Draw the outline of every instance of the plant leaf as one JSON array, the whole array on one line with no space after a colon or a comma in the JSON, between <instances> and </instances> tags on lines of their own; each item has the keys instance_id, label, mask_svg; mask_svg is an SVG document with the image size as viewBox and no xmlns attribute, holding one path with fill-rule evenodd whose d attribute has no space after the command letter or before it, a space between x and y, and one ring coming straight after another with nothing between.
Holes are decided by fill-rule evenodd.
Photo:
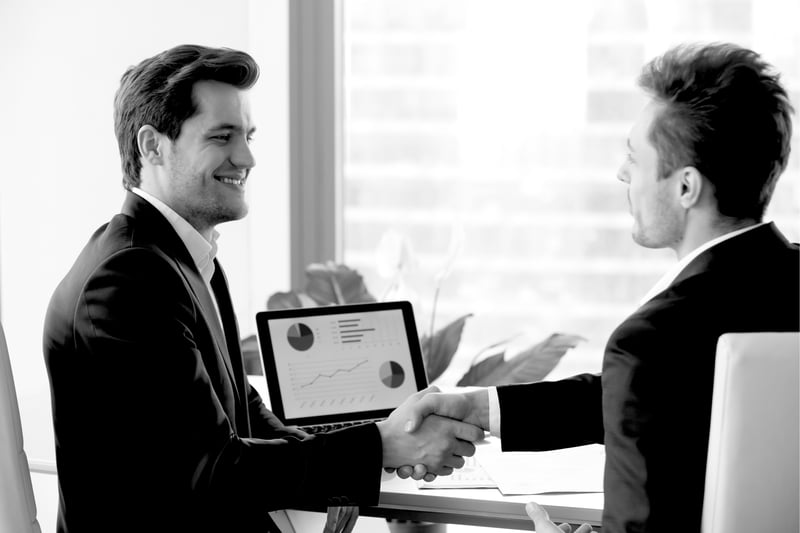
<instances>
[{"instance_id":1,"label":"plant leaf","mask_svg":"<svg viewBox=\"0 0 800 533\"><path fill-rule=\"evenodd\" d=\"M297 293L293 291L287 292L276 292L269 297L267 303L267 309L286 309L304 307Z\"/></svg>"},{"instance_id":2,"label":"plant leaf","mask_svg":"<svg viewBox=\"0 0 800 533\"><path fill-rule=\"evenodd\" d=\"M318 263L309 265L306 270L307 283L304 292L319 305L344 304L353 303L372 302L376 301L367 288L360 273L342 264L337 264L330 261L324 264Z\"/></svg>"},{"instance_id":3,"label":"plant leaf","mask_svg":"<svg viewBox=\"0 0 800 533\"><path fill-rule=\"evenodd\" d=\"M469 386L469 385L482 382L486 376L491 374L495 370L497 366L503 364L505 351L503 351L487 358L471 366L470 368L458 382L456 386Z\"/></svg>"},{"instance_id":4,"label":"plant leaf","mask_svg":"<svg viewBox=\"0 0 800 533\"><path fill-rule=\"evenodd\" d=\"M459 345L466 320L473 315L470 313L462 316L456 319L434 333L432 337L423 336L420 341L429 384L440 376L449 365Z\"/></svg>"},{"instance_id":5,"label":"plant leaf","mask_svg":"<svg viewBox=\"0 0 800 533\"><path fill-rule=\"evenodd\" d=\"M491 353L497 350L499 347L508 345L513 339L520 334L514 334L514 335L493 343L490 345L478 351L478 352L473 358L470 364L473 365L480 359L482 360L487 353ZM501 351L505 352L505 348Z\"/></svg>"},{"instance_id":6,"label":"plant leaf","mask_svg":"<svg viewBox=\"0 0 800 533\"><path fill-rule=\"evenodd\" d=\"M576 346L578 342L586 340L578 335L554 333L541 342L522 351L509 360L505 360L498 364L489 372L468 380L472 367L459 382L459 385L468 386L483 386L540 381L550 373L567 350Z\"/></svg>"}]
</instances>

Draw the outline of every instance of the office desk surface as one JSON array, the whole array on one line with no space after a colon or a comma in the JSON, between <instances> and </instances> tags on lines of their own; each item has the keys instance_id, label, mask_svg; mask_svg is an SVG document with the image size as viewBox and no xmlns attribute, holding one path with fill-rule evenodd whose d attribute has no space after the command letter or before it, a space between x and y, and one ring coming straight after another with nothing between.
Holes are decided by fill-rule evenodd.
<instances>
[{"instance_id":1,"label":"office desk surface","mask_svg":"<svg viewBox=\"0 0 800 533\"><path fill-rule=\"evenodd\" d=\"M533 530L533 526L524 509L525 504L532 500L544 506L548 511L552 520L558 523L567 522L573 524L590 523L596 526L600 524L603 505L603 493L567 493L505 496L496 488L419 489L415 481L408 479L403 480L392 474L383 474L380 503L377 507L361 508L362 515L412 520Z\"/></svg>"},{"instance_id":2,"label":"office desk surface","mask_svg":"<svg viewBox=\"0 0 800 533\"><path fill-rule=\"evenodd\" d=\"M603 493L563 493L505 496L496 488L419 489L413 479L400 479L396 475L383 473L382 477L380 501L379 506L360 509L361 515L412 520L529 530L533 530L533 526L524 509L525 504L532 500L546 507L552 520L558 523L566 522L573 524L590 523L595 526L600 526L603 504ZM247 376L251 383L259 392L266 402L268 398L264 376Z\"/></svg>"}]
</instances>

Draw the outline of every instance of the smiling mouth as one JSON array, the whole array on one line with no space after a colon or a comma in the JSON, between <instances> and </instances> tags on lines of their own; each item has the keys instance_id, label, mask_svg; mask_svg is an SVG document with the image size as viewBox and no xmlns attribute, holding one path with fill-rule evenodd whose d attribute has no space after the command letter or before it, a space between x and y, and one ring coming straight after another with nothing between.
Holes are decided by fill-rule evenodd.
<instances>
[{"instance_id":1,"label":"smiling mouth","mask_svg":"<svg viewBox=\"0 0 800 533\"><path fill-rule=\"evenodd\" d=\"M218 176L214 176L215 179L223 183L228 184L240 186L244 186L247 179L246 177L237 178L233 177Z\"/></svg>"}]
</instances>

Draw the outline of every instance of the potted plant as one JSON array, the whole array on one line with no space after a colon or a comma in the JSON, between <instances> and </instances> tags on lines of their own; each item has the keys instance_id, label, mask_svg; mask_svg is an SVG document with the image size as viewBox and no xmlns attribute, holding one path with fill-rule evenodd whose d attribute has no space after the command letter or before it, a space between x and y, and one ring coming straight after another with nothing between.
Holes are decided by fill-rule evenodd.
<instances>
[{"instance_id":1,"label":"potted plant","mask_svg":"<svg viewBox=\"0 0 800 533\"><path fill-rule=\"evenodd\" d=\"M496 343L478 352L473 358L469 368L457 382L456 386L483 386L538 381L547 376L566 352L584 339L576 334L552 333L541 341L507 358L506 351L507 340ZM275 309L373 302L377 300L366 286L360 272L343 264L328 262L311 264L306 269L306 284L303 288L271 294L267 301L267 309ZM438 298L439 282L434 297L434 306L429 329L419 337L428 382L432 383L447 369L458 349L465 326L472 313L467 313L435 330L435 302ZM242 341L248 374L261 374L257 342L255 336L250 336Z\"/></svg>"}]
</instances>

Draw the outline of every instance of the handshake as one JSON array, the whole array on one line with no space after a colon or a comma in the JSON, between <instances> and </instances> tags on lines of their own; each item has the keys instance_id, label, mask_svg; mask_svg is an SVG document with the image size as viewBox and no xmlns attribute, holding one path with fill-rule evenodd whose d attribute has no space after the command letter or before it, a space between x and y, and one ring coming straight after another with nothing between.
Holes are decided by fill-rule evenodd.
<instances>
[{"instance_id":1,"label":"handshake","mask_svg":"<svg viewBox=\"0 0 800 533\"><path fill-rule=\"evenodd\" d=\"M399 477L432 480L438 475L448 475L465 464L465 458L475 454L475 442L484 439L484 431L489 430L489 394L486 388L476 389L461 393L441 393L437 387L432 386L411 396L385 419L377 424L382 438L384 470L397 472ZM568 524L557 525L550 521L547 511L535 502L529 502L526 506L526 512L534 523L535 531L543 533L564 533L573 532ZM589 524L582 524L573 533L595 533Z\"/></svg>"},{"instance_id":2,"label":"handshake","mask_svg":"<svg viewBox=\"0 0 800 533\"><path fill-rule=\"evenodd\" d=\"M411 396L385 419L377 424L382 438L383 454L383 466L388 472L396 471L401 478L409 477L431 481L438 475L448 475L465 464L465 458L474 455L476 446L472 443L484 439L484 431L489 429L488 390L482 389L461 393L441 393L437 387L432 386Z\"/></svg>"}]
</instances>

